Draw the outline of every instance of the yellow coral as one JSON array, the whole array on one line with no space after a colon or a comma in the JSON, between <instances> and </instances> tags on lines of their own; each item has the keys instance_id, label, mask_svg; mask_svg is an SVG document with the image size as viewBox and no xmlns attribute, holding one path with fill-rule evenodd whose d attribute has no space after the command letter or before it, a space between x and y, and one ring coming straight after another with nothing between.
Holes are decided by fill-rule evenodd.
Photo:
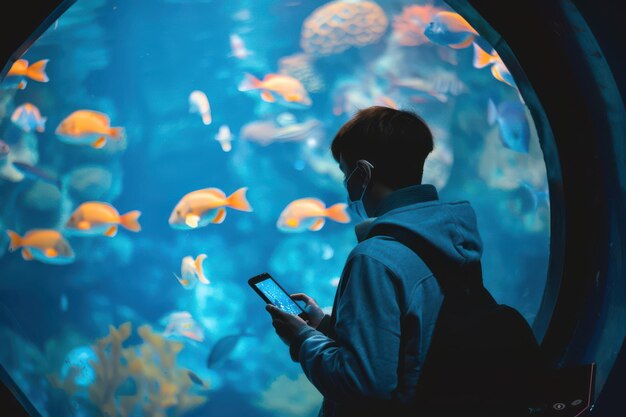
<instances>
[{"instance_id":1,"label":"yellow coral","mask_svg":"<svg viewBox=\"0 0 626 417\"><path fill-rule=\"evenodd\" d=\"M176 367L176 357L184 347L180 342L169 341L146 325L139 327L138 332L144 343L137 346L123 347L123 343L129 338L132 330L131 325L128 321L118 328L109 325L109 335L97 340L93 347L99 361L91 363L97 377L88 391L90 401L101 410L104 415L111 417L120 416L125 417L133 415L138 409L144 414L152 417L179 416L191 409L206 402L206 396L191 393L192 384L187 369ZM71 373L65 380L54 379L55 385L65 390L69 396L75 395L79 389L73 381L74 377ZM134 381L136 390L132 395L116 395L116 391L128 380Z\"/></svg>"}]
</instances>

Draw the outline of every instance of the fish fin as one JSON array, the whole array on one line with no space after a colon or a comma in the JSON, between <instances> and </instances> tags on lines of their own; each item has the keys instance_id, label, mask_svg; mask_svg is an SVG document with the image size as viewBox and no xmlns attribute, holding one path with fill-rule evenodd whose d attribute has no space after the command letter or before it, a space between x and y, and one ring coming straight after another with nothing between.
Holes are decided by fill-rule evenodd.
<instances>
[{"instance_id":1,"label":"fish fin","mask_svg":"<svg viewBox=\"0 0 626 417\"><path fill-rule=\"evenodd\" d=\"M30 78L36 81L43 82L48 82L49 79L45 71L47 64L49 60L45 59L36 62L32 64L27 68L26 75Z\"/></svg>"},{"instance_id":2,"label":"fish fin","mask_svg":"<svg viewBox=\"0 0 626 417\"><path fill-rule=\"evenodd\" d=\"M295 218L296 217L292 217L285 220L285 225L291 228L295 228L299 226L300 222L299 219Z\"/></svg>"},{"instance_id":3,"label":"fish fin","mask_svg":"<svg viewBox=\"0 0 626 417\"><path fill-rule=\"evenodd\" d=\"M22 246L22 238L15 232L11 230L7 230L7 233L10 239L9 251L13 252L14 251L21 246Z\"/></svg>"},{"instance_id":4,"label":"fish fin","mask_svg":"<svg viewBox=\"0 0 626 417\"><path fill-rule=\"evenodd\" d=\"M472 34L472 36L469 36L468 39L462 42L457 44L449 45L451 48L456 49L463 49L469 47L474 41L475 35Z\"/></svg>"},{"instance_id":5,"label":"fish fin","mask_svg":"<svg viewBox=\"0 0 626 417\"><path fill-rule=\"evenodd\" d=\"M27 82L25 81L20 81L17 86L18 88L18 89L22 90L26 88L27 84Z\"/></svg>"},{"instance_id":6,"label":"fish fin","mask_svg":"<svg viewBox=\"0 0 626 417\"><path fill-rule=\"evenodd\" d=\"M107 231L105 231L104 235L110 237L114 237L117 233L117 227L116 225L112 225Z\"/></svg>"},{"instance_id":7,"label":"fish fin","mask_svg":"<svg viewBox=\"0 0 626 417\"><path fill-rule=\"evenodd\" d=\"M248 73L244 73L244 78L241 82L238 87L238 90L243 92L252 90L257 89L260 87L261 82L259 79Z\"/></svg>"},{"instance_id":8,"label":"fish fin","mask_svg":"<svg viewBox=\"0 0 626 417\"><path fill-rule=\"evenodd\" d=\"M312 231L318 231L323 227L325 223L325 219L322 217L321 217L312 224L309 228Z\"/></svg>"},{"instance_id":9,"label":"fish fin","mask_svg":"<svg viewBox=\"0 0 626 417\"><path fill-rule=\"evenodd\" d=\"M209 284L209 281L204 274L203 267L203 261L206 259L207 255L205 254L201 254L196 257L196 258L194 262L199 281L204 284Z\"/></svg>"},{"instance_id":10,"label":"fish fin","mask_svg":"<svg viewBox=\"0 0 626 417\"><path fill-rule=\"evenodd\" d=\"M109 134L112 139L119 140L123 139L125 136L125 129L122 127L111 127L109 131Z\"/></svg>"},{"instance_id":11,"label":"fish fin","mask_svg":"<svg viewBox=\"0 0 626 417\"><path fill-rule=\"evenodd\" d=\"M473 43L474 52L473 65L476 68L482 68L492 63L494 59L492 55L488 53L480 47L477 43Z\"/></svg>"},{"instance_id":12,"label":"fish fin","mask_svg":"<svg viewBox=\"0 0 626 417\"><path fill-rule=\"evenodd\" d=\"M299 102L303 99L301 95L297 94L287 94L289 95L285 95L285 100L289 102Z\"/></svg>"},{"instance_id":13,"label":"fish fin","mask_svg":"<svg viewBox=\"0 0 626 417\"><path fill-rule=\"evenodd\" d=\"M212 223L217 224L221 224L224 220L226 216L226 210L222 207L217 210L217 213L215 217L212 221Z\"/></svg>"},{"instance_id":14,"label":"fish fin","mask_svg":"<svg viewBox=\"0 0 626 417\"><path fill-rule=\"evenodd\" d=\"M515 87L512 83L505 79L500 69L500 65L493 65L491 69L492 74L494 78L512 87Z\"/></svg>"},{"instance_id":15,"label":"fish fin","mask_svg":"<svg viewBox=\"0 0 626 417\"><path fill-rule=\"evenodd\" d=\"M202 116L202 120L204 125L210 125L212 121L212 117L210 113L203 113Z\"/></svg>"},{"instance_id":16,"label":"fish fin","mask_svg":"<svg viewBox=\"0 0 626 417\"><path fill-rule=\"evenodd\" d=\"M181 278L175 273L173 273L173 274L178 281L179 281L183 287L187 287L189 284L189 280Z\"/></svg>"},{"instance_id":17,"label":"fish fin","mask_svg":"<svg viewBox=\"0 0 626 417\"><path fill-rule=\"evenodd\" d=\"M261 97L264 101L272 103L276 101L274 97L269 91L265 90L261 93Z\"/></svg>"},{"instance_id":18,"label":"fish fin","mask_svg":"<svg viewBox=\"0 0 626 417\"><path fill-rule=\"evenodd\" d=\"M22 252L22 256L24 260L29 261L33 259L33 256L30 250L26 248L23 248Z\"/></svg>"},{"instance_id":19,"label":"fish fin","mask_svg":"<svg viewBox=\"0 0 626 417\"><path fill-rule=\"evenodd\" d=\"M326 214L329 218L335 221L342 223L346 223L350 222L350 218L346 210L347 206L345 203L338 203L331 206L327 209Z\"/></svg>"},{"instance_id":20,"label":"fish fin","mask_svg":"<svg viewBox=\"0 0 626 417\"><path fill-rule=\"evenodd\" d=\"M200 217L194 214L188 214L185 218L185 224L191 228L197 228L199 223Z\"/></svg>"},{"instance_id":21,"label":"fish fin","mask_svg":"<svg viewBox=\"0 0 626 417\"><path fill-rule=\"evenodd\" d=\"M58 256L58 251L53 248L49 248L44 251L45 256L49 258L54 258Z\"/></svg>"},{"instance_id":22,"label":"fish fin","mask_svg":"<svg viewBox=\"0 0 626 417\"><path fill-rule=\"evenodd\" d=\"M227 206L242 211L247 211L251 213L252 209L247 200L245 195L248 188L246 187L242 187L236 191L227 198Z\"/></svg>"},{"instance_id":23,"label":"fish fin","mask_svg":"<svg viewBox=\"0 0 626 417\"><path fill-rule=\"evenodd\" d=\"M140 231L141 227L137 219L141 216L141 212L137 210L133 210L121 216L120 217L120 224L129 230L136 232Z\"/></svg>"},{"instance_id":24,"label":"fish fin","mask_svg":"<svg viewBox=\"0 0 626 417\"><path fill-rule=\"evenodd\" d=\"M106 139L103 135L96 140L96 141L91 144L92 147L98 149L103 148L106 143Z\"/></svg>"},{"instance_id":25,"label":"fish fin","mask_svg":"<svg viewBox=\"0 0 626 417\"><path fill-rule=\"evenodd\" d=\"M492 125L496 122L498 114L497 109L493 100L489 99L488 102L487 114L487 118L489 125Z\"/></svg>"}]
</instances>

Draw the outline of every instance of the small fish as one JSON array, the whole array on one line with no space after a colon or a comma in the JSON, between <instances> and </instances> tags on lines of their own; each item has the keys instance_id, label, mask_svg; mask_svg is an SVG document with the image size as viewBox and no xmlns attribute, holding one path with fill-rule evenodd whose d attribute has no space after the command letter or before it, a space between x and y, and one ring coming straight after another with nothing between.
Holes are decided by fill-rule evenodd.
<instances>
[{"instance_id":1,"label":"small fish","mask_svg":"<svg viewBox=\"0 0 626 417\"><path fill-rule=\"evenodd\" d=\"M204 332L201 326L194 320L189 312L185 311L178 312L173 312L160 321L166 325L163 335L166 336L181 336L195 341L202 342L204 339Z\"/></svg>"},{"instance_id":2,"label":"small fish","mask_svg":"<svg viewBox=\"0 0 626 417\"><path fill-rule=\"evenodd\" d=\"M340 203L334 205L326 208L324 203L320 200L315 198L302 198L289 203L282 212L277 222L277 228L282 231L287 232L300 232L308 230L314 231L318 231L324 226L326 217L341 223L346 223L350 222L350 218L346 211L346 204Z\"/></svg>"},{"instance_id":3,"label":"small fish","mask_svg":"<svg viewBox=\"0 0 626 417\"><path fill-rule=\"evenodd\" d=\"M18 126L25 132L30 132L34 130L41 133L45 132L45 123L47 119L46 117L42 117L38 108L30 103L25 103L16 108L11 117L11 121Z\"/></svg>"},{"instance_id":4,"label":"small fish","mask_svg":"<svg viewBox=\"0 0 626 417\"><path fill-rule=\"evenodd\" d=\"M1 86L6 89L15 88L22 89L26 88L28 78L39 82L48 82L49 79L45 71L46 66L49 61L48 59L41 60L29 65L27 60L23 59L19 59L11 66Z\"/></svg>"},{"instance_id":5,"label":"small fish","mask_svg":"<svg viewBox=\"0 0 626 417\"><path fill-rule=\"evenodd\" d=\"M33 180L39 180L53 185L60 189L62 188L61 182L55 174L41 168L25 163L17 161L13 161L13 166L25 177L29 178Z\"/></svg>"},{"instance_id":6,"label":"small fish","mask_svg":"<svg viewBox=\"0 0 626 417\"><path fill-rule=\"evenodd\" d=\"M261 90L261 98L267 102L277 102L276 94L282 104L295 107L307 107L311 105L312 101L302 83L297 79L288 75L278 74L267 74L264 79L260 80L250 74L246 73L244 79L240 84L238 88L242 92L254 90Z\"/></svg>"},{"instance_id":7,"label":"small fish","mask_svg":"<svg viewBox=\"0 0 626 417\"><path fill-rule=\"evenodd\" d=\"M197 374L190 370L187 370L188 376L191 382L192 382L197 385L202 387L206 387L206 384Z\"/></svg>"},{"instance_id":8,"label":"small fish","mask_svg":"<svg viewBox=\"0 0 626 417\"><path fill-rule=\"evenodd\" d=\"M412 102L422 103L435 100L444 103L448 101L448 96L436 90L433 83L425 79L418 77L408 77L398 78L392 74L388 74L389 81L392 88L399 88L404 92L410 94L410 98Z\"/></svg>"},{"instance_id":9,"label":"small fish","mask_svg":"<svg viewBox=\"0 0 626 417\"><path fill-rule=\"evenodd\" d=\"M141 215L141 211L131 211L121 216L116 209L108 203L92 201L90 202L85 202L75 209L70 218L65 225L66 229L70 230L76 234L85 236L92 235L102 235L112 237L117 234L118 225L121 225L127 229L136 232L140 231L141 227L138 221L139 216Z\"/></svg>"},{"instance_id":10,"label":"small fish","mask_svg":"<svg viewBox=\"0 0 626 417\"><path fill-rule=\"evenodd\" d=\"M124 129L120 127L111 127L109 118L106 114L90 110L77 110L65 118L59 125L55 131L61 141L71 144L89 144L93 147L98 149L104 147L108 139L118 140L122 140L124 136Z\"/></svg>"},{"instance_id":11,"label":"small fish","mask_svg":"<svg viewBox=\"0 0 626 417\"><path fill-rule=\"evenodd\" d=\"M242 38L237 34L231 34L229 38L230 42L231 54L230 52L229 57L234 57L240 59L244 59L253 54L253 52L247 49Z\"/></svg>"},{"instance_id":12,"label":"small fish","mask_svg":"<svg viewBox=\"0 0 626 417\"><path fill-rule=\"evenodd\" d=\"M222 337L215 343L207 358L207 368L215 368L224 362L231 354L234 351L242 337L251 336L254 334L248 333L244 330L239 333Z\"/></svg>"},{"instance_id":13,"label":"small fish","mask_svg":"<svg viewBox=\"0 0 626 417\"><path fill-rule=\"evenodd\" d=\"M530 129L524 105L518 101L505 101L496 106L490 98L488 104L488 121L490 125L498 123L501 139L505 147L517 152L524 153L528 153L530 138Z\"/></svg>"},{"instance_id":14,"label":"small fish","mask_svg":"<svg viewBox=\"0 0 626 417\"><path fill-rule=\"evenodd\" d=\"M210 223L219 224L223 222L226 216L226 207L248 212L253 211L246 198L247 187L242 187L227 197L223 191L217 188L208 188L194 191L189 193L182 197L173 210L169 218L169 223L172 228L186 230L205 226Z\"/></svg>"},{"instance_id":15,"label":"small fish","mask_svg":"<svg viewBox=\"0 0 626 417\"><path fill-rule=\"evenodd\" d=\"M74 261L75 255L72 249L60 232L50 229L34 229L27 232L23 237L10 230L6 230L11 242L8 250L12 252L22 247L22 258L28 261L34 259L47 264L60 265L68 264Z\"/></svg>"},{"instance_id":16,"label":"small fish","mask_svg":"<svg viewBox=\"0 0 626 417\"><path fill-rule=\"evenodd\" d=\"M264 147L274 142L288 142L305 141L311 138L315 138L319 139L322 134L322 123L314 118L301 123L292 123L282 126L272 121L255 121L245 124L241 129L239 136L242 139L253 141L258 143Z\"/></svg>"},{"instance_id":17,"label":"small fish","mask_svg":"<svg viewBox=\"0 0 626 417\"><path fill-rule=\"evenodd\" d=\"M221 147L224 152L229 152L232 148L232 141L234 138L232 133L230 129L227 125L221 125L218 132L215 137L215 140L219 142Z\"/></svg>"},{"instance_id":18,"label":"small fish","mask_svg":"<svg viewBox=\"0 0 626 417\"><path fill-rule=\"evenodd\" d=\"M492 64L491 69L492 74L496 79L509 85L515 88L515 83L511 74L501 59L498 53L494 50L491 54L487 52L474 42L474 51L473 66L476 68L482 68Z\"/></svg>"},{"instance_id":19,"label":"small fish","mask_svg":"<svg viewBox=\"0 0 626 417\"><path fill-rule=\"evenodd\" d=\"M181 276L173 274L185 289L193 289L198 281L204 284L209 284L210 282L203 273L203 262L207 255L205 254L201 254L196 257L195 261L191 256L185 256L181 262Z\"/></svg>"},{"instance_id":20,"label":"small fish","mask_svg":"<svg viewBox=\"0 0 626 417\"><path fill-rule=\"evenodd\" d=\"M549 193L547 189L541 190L537 189L533 185L526 181L521 181L518 188L512 191L512 198L509 202L509 209L513 214L524 215L530 213L536 213L539 207L543 205L548 206L550 205L549 197Z\"/></svg>"},{"instance_id":21,"label":"small fish","mask_svg":"<svg viewBox=\"0 0 626 417\"><path fill-rule=\"evenodd\" d=\"M429 23L424 31L424 35L432 42L438 44L448 46L455 49L462 49L470 46L478 34L474 28L461 16L458 13L443 11L434 15L433 20Z\"/></svg>"},{"instance_id":22,"label":"small fish","mask_svg":"<svg viewBox=\"0 0 626 417\"><path fill-rule=\"evenodd\" d=\"M208 98L205 93L199 90L195 90L190 93L189 98L189 113L197 113L201 115L204 126L211 124L212 120L211 110Z\"/></svg>"}]
</instances>

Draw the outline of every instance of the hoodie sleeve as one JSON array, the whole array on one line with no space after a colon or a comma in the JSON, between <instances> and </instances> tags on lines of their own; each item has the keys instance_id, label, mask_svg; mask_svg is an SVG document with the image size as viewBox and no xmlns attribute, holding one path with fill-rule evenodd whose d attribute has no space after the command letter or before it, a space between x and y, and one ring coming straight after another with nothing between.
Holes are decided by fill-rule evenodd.
<instances>
[{"instance_id":1,"label":"hoodie sleeve","mask_svg":"<svg viewBox=\"0 0 626 417\"><path fill-rule=\"evenodd\" d=\"M400 345L400 309L395 286L396 277L385 265L369 256L355 254L347 264L342 277L345 282L343 291L338 299L334 340L308 326L301 329L290 347L292 358L300 362L304 372L308 378L325 397L335 401L347 401L365 398L389 399L397 384L397 374Z\"/></svg>"}]
</instances>

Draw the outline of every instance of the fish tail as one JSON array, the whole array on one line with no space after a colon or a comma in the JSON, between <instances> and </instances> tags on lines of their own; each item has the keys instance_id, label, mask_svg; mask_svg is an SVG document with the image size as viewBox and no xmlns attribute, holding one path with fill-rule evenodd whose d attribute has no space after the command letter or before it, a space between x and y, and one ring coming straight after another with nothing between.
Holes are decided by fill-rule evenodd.
<instances>
[{"instance_id":1,"label":"fish tail","mask_svg":"<svg viewBox=\"0 0 626 417\"><path fill-rule=\"evenodd\" d=\"M119 140L123 139L125 135L125 131L123 127L111 127L109 132L109 136L114 139Z\"/></svg>"},{"instance_id":2,"label":"fish tail","mask_svg":"<svg viewBox=\"0 0 626 417\"><path fill-rule=\"evenodd\" d=\"M331 219L338 222L345 223L350 222L350 218L346 211L347 205L343 203L338 203L331 206L326 210L326 215Z\"/></svg>"},{"instance_id":3,"label":"fish tail","mask_svg":"<svg viewBox=\"0 0 626 417\"><path fill-rule=\"evenodd\" d=\"M26 76L36 81L43 82L48 82L49 79L45 71L46 66L49 60L45 59L36 62L29 66L26 71Z\"/></svg>"},{"instance_id":4,"label":"fish tail","mask_svg":"<svg viewBox=\"0 0 626 417\"><path fill-rule=\"evenodd\" d=\"M198 276L199 281L204 284L209 284L209 281L204 274L203 267L203 262L205 258L206 260L207 255L205 254L201 254L196 257L196 258L194 262L195 266Z\"/></svg>"},{"instance_id":5,"label":"fish tail","mask_svg":"<svg viewBox=\"0 0 626 417\"><path fill-rule=\"evenodd\" d=\"M142 215L140 211L135 210L127 213L121 216L120 217L120 224L129 230L137 232L141 230L141 227L138 221L139 216Z\"/></svg>"},{"instance_id":6,"label":"fish tail","mask_svg":"<svg viewBox=\"0 0 626 417\"><path fill-rule=\"evenodd\" d=\"M236 191L227 198L227 203L226 205L232 208L243 211L249 211L247 212L253 211L249 203L246 198L246 192L248 188L246 187L242 187Z\"/></svg>"},{"instance_id":7,"label":"fish tail","mask_svg":"<svg viewBox=\"0 0 626 417\"><path fill-rule=\"evenodd\" d=\"M487 118L489 125L492 125L496 122L498 114L497 113L497 109L493 101L494 100L489 99L488 101Z\"/></svg>"},{"instance_id":8,"label":"fish tail","mask_svg":"<svg viewBox=\"0 0 626 417\"><path fill-rule=\"evenodd\" d=\"M248 91L260 88L261 81L259 79L248 73L245 73L244 78L239 85L238 88L239 91Z\"/></svg>"},{"instance_id":9,"label":"fish tail","mask_svg":"<svg viewBox=\"0 0 626 417\"><path fill-rule=\"evenodd\" d=\"M493 61L493 56L480 47L477 43L473 43L474 52L473 65L476 68L482 68L492 63Z\"/></svg>"},{"instance_id":10,"label":"fish tail","mask_svg":"<svg viewBox=\"0 0 626 417\"><path fill-rule=\"evenodd\" d=\"M10 244L9 249L12 253L14 251L18 248L22 246L22 238L15 232L11 230L7 230L7 233L10 239Z\"/></svg>"}]
</instances>

